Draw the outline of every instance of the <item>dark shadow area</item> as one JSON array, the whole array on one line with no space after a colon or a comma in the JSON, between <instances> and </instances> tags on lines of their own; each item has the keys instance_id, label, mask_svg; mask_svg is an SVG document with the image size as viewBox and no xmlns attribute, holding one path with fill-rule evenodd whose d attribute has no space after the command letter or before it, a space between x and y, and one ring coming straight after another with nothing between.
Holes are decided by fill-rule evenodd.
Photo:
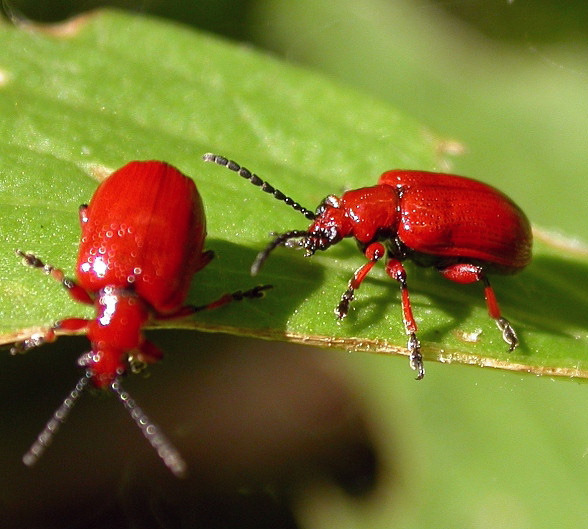
<instances>
[{"instance_id":1,"label":"dark shadow area","mask_svg":"<svg viewBox=\"0 0 588 529\"><path fill-rule=\"evenodd\" d=\"M515 275L491 275L490 279L503 314L511 321L521 336L520 352L525 352L524 331L547 331L555 336L570 337L572 332L588 334L588 286L585 281L588 276L588 266L582 263L546 256L537 256L525 270ZM443 310L452 320L442 327L428 325L426 319L420 324L419 337L425 341L437 341L456 330L469 316L474 307L486 307L482 284L459 285L443 278L433 269L419 267L406 261L407 280L412 297L411 302L414 314L418 319L427 308L417 301L417 294L426 295L434 306ZM369 296L363 288L357 291L352 310L344 324L353 326L353 330L357 335L389 314L396 314L398 318L398 328L402 330L402 314L398 284L387 277L376 277L372 275L365 280L365 284L387 285L390 294ZM347 285L341 284L341 294ZM333 299L334 308L339 299ZM349 277L354 273L350 268Z\"/></svg>"},{"instance_id":2,"label":"dark shadow area","mask_svg":"<svg viewBox=\"0 0 588 529\"><path fill-rule=\"evenodd\" d=\"M585 336L588 331L588 264L549 256L537 256L526 271L517 278L518 282L516 288L504 293L508 300L520 296L528 309L517 315L525 324L531 327L549 331L554 334L566 334L562 331L571 327L583 330Z\"/></svg>"},{"instance_id":3,"label":"dark shadow area","mask_svg":"<svg viewBox=\"0 0 588 529\"><path fill-rule=\"evenodd\" d=\"M440 9L465 22L488 37L513 44L526 43L530 45L540 42L544 43L568 41L580 37L586 39L588 35L588 27L586 23L588 16L588 3L575 1L564 4L550 0L541 0L530 3L514 1L500 2L450 2L435 0L431 4L437 5Z\"/></svg>"},{"instance_id":4,"label":"dark shadow area","mask_svg":"<svg viewBox=\"0 0 588 529\"><path fill-rule=\"evenodd\" d=\"M298 527L291 507L298 494L309 490L313 482L331 481L353 496L362 496L374 488L379 472L378 458L368 418L356 394L328 356L305 347L302 354L297 346L194 332L159 331L148 334L165 352L165 358L142 374L125 377L125 388L176 445L190 466L188 479L178 480L165 468L117 400L105 392L83 395L37 465L30 469L21 464L21 456L81 374L74 361L88 347L85 338L66 338L18 357L2 356L0 362L3 375L0 386L1 460L2 515L0 527L54 528L189 528Z\"/></svg>"},{"instance_id":5,"label":"dark shadow area","mask_svg":"<svg viewBox=\"0 0 588 529\"><path fill-rule=\"evenodd\" d=\"M208 322L225 323L234 323L236 310L239 314L240 324L248 328L263 328L284 329L289 317L305 299L322 285L324 277L325 269L311 258L305 259L301 253L291 249L278 250L271 256L258 276L254 277L250 276L250 267L257 254L257 250L224 240L207 238L206 248L215 251L215 257L207 267L196 274L192 282L189 301L195 304L206 304L224 293L253 288L258 285L269 284L273 285L273 289L267 291L263 300L245 300L216 310L198 314L198 318Z\"/></svg>"},{"instance_id":6,"label":"dark shadow area","mask_svg":"<svg viewBox=\"0 0 588 529\"><path fill-rule=\"evenodd\" d=\"M102 8L117 8L124 9L141 14L148 14L158 16L200 28L238 40L246 40L248 36L247 25L243 23L247 16L251 2L247 0L201 0L197 2L171 2L163 0L112 0L108 1L100 0L66 0L39 2L32 0L3 0L3 9L9 18L13 18L15 22L22 20L29 20L47 23L56 23L92 10Z\"/></svg>"}]
</instances>

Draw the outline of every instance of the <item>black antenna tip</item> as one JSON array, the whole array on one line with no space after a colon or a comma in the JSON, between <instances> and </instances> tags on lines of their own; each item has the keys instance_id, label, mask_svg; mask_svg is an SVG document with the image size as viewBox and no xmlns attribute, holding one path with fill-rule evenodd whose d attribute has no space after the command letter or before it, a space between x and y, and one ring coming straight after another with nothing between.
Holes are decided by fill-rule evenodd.
<instances>
[{"instance_id":1,"label":"black antenna tip","mask_svg":"<svg viewBox=\"0 0 588 529\"><path fill-rule=\"evenodd\" d=\"M212 153L205 153L202 157L203 160L209 162L215 162L218 156Z\"/></svg>"},{"instance_id":2,"label":"black antenna tip","mask_svg":"<svg viewBox=\"0 0 588 529\"><path fill-rule=\"evenodd\" d=\"M202 156L203 161L219 164L238 174L243 178L248 180L254 185L261 188L265 192L272 195L276 199L285 203L303 215L309 220L316 220L316 214L310 210L306 209L279 190L274 187L246 168L227 158L213 153L207 153Z\"/></svg>"},{"instance_id":3,"label":"black antenna tip","mask_svg":"<svg viewBox=\"0 0 588 529\"><path fill-rule=\"evenodd\" d=\"M267 245L265 249L259 252L251 266L250 272L253 277L258 274L262 266L269 255L276 247L283 245L290 239L301 238L309 236L309 232L301 230L294 230L278 235Z\"/></svg>"}]
</instances>

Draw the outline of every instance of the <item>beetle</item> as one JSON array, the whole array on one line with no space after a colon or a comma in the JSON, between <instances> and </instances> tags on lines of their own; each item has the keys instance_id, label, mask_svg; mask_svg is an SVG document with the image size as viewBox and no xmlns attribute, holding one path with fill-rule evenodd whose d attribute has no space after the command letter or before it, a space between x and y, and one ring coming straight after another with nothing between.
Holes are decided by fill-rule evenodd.
<instances>
[{"instance_id":1,"label":"beetle","mask_svg":"<svg viewBox=\"0 0 588 529\"><path fill-rule=\"evenodd\" d=\"M151 321L184 317L199 311L217 308L235 300L261 297L270 284L223 295L217 300L202 306L184 305L193 275L207 265L214 256L212 251L205 251L206 221L202 200L194 182L171 165L158 161L132 161L109 176L98 186L89 204L80 206L79 217L82 230L74 279L66 278L62 270L46 264L33 254L16 250L26 265L40 269L63 285L71 299L95 307L95 319L65 318L45 331L13 346L12 353L22 352L55 340L57 331L86 331L91 345L90 351L80 356L78 364L86 370L84 375L54 414L23 459L29 467L38 460L57 429L65 420L73 405L88 385L112 391L125 406L145 436L171 471L179 477L185 474L186 464L177 450L122 387L121 378L130 369L135 370L162 359L163 352L143 336L142 328Z\"/></svg>"},{"instance_id":2,"label":"beetle","mask_svg":"<svg viewBox=\"0 0 588 529\"><path fill-rule=\"evenodd\" d=\"M202 159L226 167L299 212L312 222L307 230L292 230L279 235L258 255L251 268L252 274L257 274L270 253L277 247L295 238L305 250L305 256L311 256L318 250L326 250L346 237L353 238L368 261L355 271L335 311L337 318L344 319L357 290L378 261L385 258L387 275L399 283L404 326L407 335L410 367L417 372L417 380L423 379L425 373L417 329L411 306L403 261L410 260L420 266L436 268L446 279L463 284L481 281L489 314L495 321L511 352L520 344L516 333L509 321L502 315L487 274L514 274L529 265L532 252L532 234L529 221L523 211L507 196L495 188L471 178L445 173L396 169L384 172L375 186L346 191L342 196L328 195L313 213L239 164L220 155L206 153Z\"/></svg>"}]
</instances>

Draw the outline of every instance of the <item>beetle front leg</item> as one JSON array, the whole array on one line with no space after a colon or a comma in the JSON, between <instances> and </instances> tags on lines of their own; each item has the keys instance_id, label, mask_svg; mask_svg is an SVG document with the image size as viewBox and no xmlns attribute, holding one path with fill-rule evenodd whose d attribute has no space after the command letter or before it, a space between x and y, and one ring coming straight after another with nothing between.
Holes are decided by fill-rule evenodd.
<instances>
[{"instance_id":1,"label":"beetle front leg","mask_svg":"<svg viewBox=\"0 0 588 529\"><path fill-rule=\"evenodd\" d=\"M10 352L13 355L19 354L40 346L46 343L54 342L57 338L56 331L62 330L71 331L77 331L84 330L88 327L89 320L78 318L68 318L57 322L44 332L34 334L29 338L21 342L16 343L11 347Z\"/></svg>"},{"instance_id":2,"label":"beetle front leg","mask_svg":"<svg viewBox=\"0 0 588 529\"><path fill-rule=\"evenodd\" d=\"M518 346L519 342L517 335L509 321L502 316L494 291L482 267L476 265L466 264L458 264L452 265L444 269L439 270L442 275L448 279L455 282L465 284L480 281L484 282L484 293L489 315L495 320L497 326L502 333L503 340L509 345L509 351L513 351Z\"/></svg>"},{"instance_id":3,"label":"beetle front leg","mask_svg":"<svg viewBox=\"0 0 588 529\"><path fill-rule=\"evenodd\" d=\"M421 380L425 376L425 371L420 347L420 343L416 335L417 325L413 315L406 280L406 272L401 262L396 259L389 259L386 265L386 273L393 279L399 282L401 290L401 300L405 330L408 337L408 342L407 346L410 354L410 367L417 372L417 380Z\"/></svg>"},{"instance_id":4,"label":"beetle front leg","mask_svg":"<svg viewBox=\"0 0 588 529\"><path fill-rule=\"evenodd\" d=\"M167 314L155 313L154 318L158 320L166 320L186 317L198 312L216 309L234 301L241 301L244 299L254 299L261 298L265 295L265 291L273 288L273 285L259 285L248 290L240 290L222 295L221 297L214 301L204 305L187 305L183 306L175 312Z\"/></svg>"},{"instance_id":5,"label":"beetle front leg","mask_svg":"<svg viewBox=\"0 0 588 529\"><path fill-rule=\"evenodd\" d=\"M348 288L343 294L340 302L335 311L336 316L341 320L347 316L349 310L349 306L355 295L355 290L359 288L361 284L378 260L385 256L385 248L381 243L377 242L369 245L366 249L364 253L369 262L357 269L348 284Z\"/></svg>"},{"instance_id":6,"label":"beetle front leg","mask_svg":"<svg viewBox=\"0 0 588 529\"><path fill-rule=\"evenodd\" d=\"M85 290L73 280L65 277L63 271L50 265L46 264L33 254L24 252L20 250L16 250L16 254L23 259L26 265L34 268L38 268L58 282L66 289L71 298L82 303L93 304L93 300ZM87 320L76 318L69 318L56 323L45 332L33 334L30 338L15 344L11 349L11 354L21 353L44 344L55 341L56 337L55 332L59 330L67 330L74 331L84 329L87 325Z\"/></svg>"},{"instance_id":7,"label":"beetle front leg","mask_svg":"<svg viewBox=\"0 0 588 529\"><path fill-rule=\"evenodd\" d=\"M31 267L42 269L44 273L61 283L68 293L71 298L79 302L92 305L94 301L87 291L79 285L72 279L66 277L61 269L56 268L51 265L43 263L40 259L33 254L23 252L20 250L16 250L16 254L22 258L23 258L25 264Z\"/></svg>"},{"instance_id":8,"label":"beetle front leg","mask_svg":"<svg viewBox=\"0 0 588 529\"><path fill-rule=\"evenodd\" d=\"M406 274L400 261L391 258L386 265L386 271L389 276L399 282L401 287L402 297L403 320L406 331L408 335L408 347L410 354L410 365L413 370L417 371L417 380L423 379L425 372L420 349L420 343L416 336L417 325L412 314L406 281ZM384 247L380 242L369 244L364 253L369 262L357 269L349 283L348 288L344 293L338 306L335 310L335 313L339 319L343 319L347 315L351 301L354 299L354 294L375 264L384 256L386 252Z\"/></svg>"},{"instance_id":9,"label":"beetle front leg","mask_svg":"<svg viewBox=\"0 0 588 529\"><path fill-rule=\"evenodd\" d=\"M259 285L257 286L245 291L239 290L231 293L225 294L218 299L205 305L197 306L192 306L186 307L193 312L197 312L216 309L234 301L241 301L244 299L255 299L263 297L265 291L273 288L273 285Z\"/></svg>"}]
</instances>

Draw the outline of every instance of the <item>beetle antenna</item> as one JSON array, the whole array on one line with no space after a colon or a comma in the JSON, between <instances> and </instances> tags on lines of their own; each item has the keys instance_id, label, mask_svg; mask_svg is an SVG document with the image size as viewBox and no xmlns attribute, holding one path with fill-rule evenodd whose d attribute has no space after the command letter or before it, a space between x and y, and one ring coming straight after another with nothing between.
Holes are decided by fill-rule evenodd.
<instances>
[{"instance_id":1,"label":"beetle antenna","mask_svg":"<svg viewBox=\"0 0 588 529\"><path fill-rule=\"evenodd\" d=\"M254 276L259 272L263 264L273 250L277 247L284 244L287 240L295 238L305 237L309 235L309 231L293 230L279 235L265 247L266 248L258 253L251 267L251 275Z\"/></svg>"},{"instance_id":2,"label":"beetle antenna","mask_svg":"<svg viewBox=\"0 0 588 529\"><path fill-rule=\"evenodd\" d=\"M142 410L130 396L122 387L119 379L115 379L109 387L129 412L131 417L135 422L151 445L156 451L163 462L176 477L184 477L186 474L187 465L177 449L173 445L170 441Z\"/></svg>"},{"instance_id":3,"label":"beetle antenna","mask_svg":"<svg viewBox=\"0 0 588 529\"><path fill-rule=\"evenodd\" d=\"M66 420L71 410L79 398L89 382L89 374L85 374L78 382L74 388L55 412L39 435L31 447L22 458L24 464L30 467L36 463L50 444L59 428Z\"/></svg>"},{"instance_id":4,"label":"beetle antenna","mask_svg":"<svg viewBox=\"0 0 588 529\"><path fill-rule=\"evenodd\" d=\"M260 187L265 192L274 196L276 199L284 202L295 210L301 212L308 220L313 220L317 217L315 213L303 207L292 199L257 176L246 168L241 166L235 162L219 155L208 153L203 155L203 160L207 162L212 162L217 164L237 173L242 177L248 180L254 185Z\"/></svg>"}]
</instances>

